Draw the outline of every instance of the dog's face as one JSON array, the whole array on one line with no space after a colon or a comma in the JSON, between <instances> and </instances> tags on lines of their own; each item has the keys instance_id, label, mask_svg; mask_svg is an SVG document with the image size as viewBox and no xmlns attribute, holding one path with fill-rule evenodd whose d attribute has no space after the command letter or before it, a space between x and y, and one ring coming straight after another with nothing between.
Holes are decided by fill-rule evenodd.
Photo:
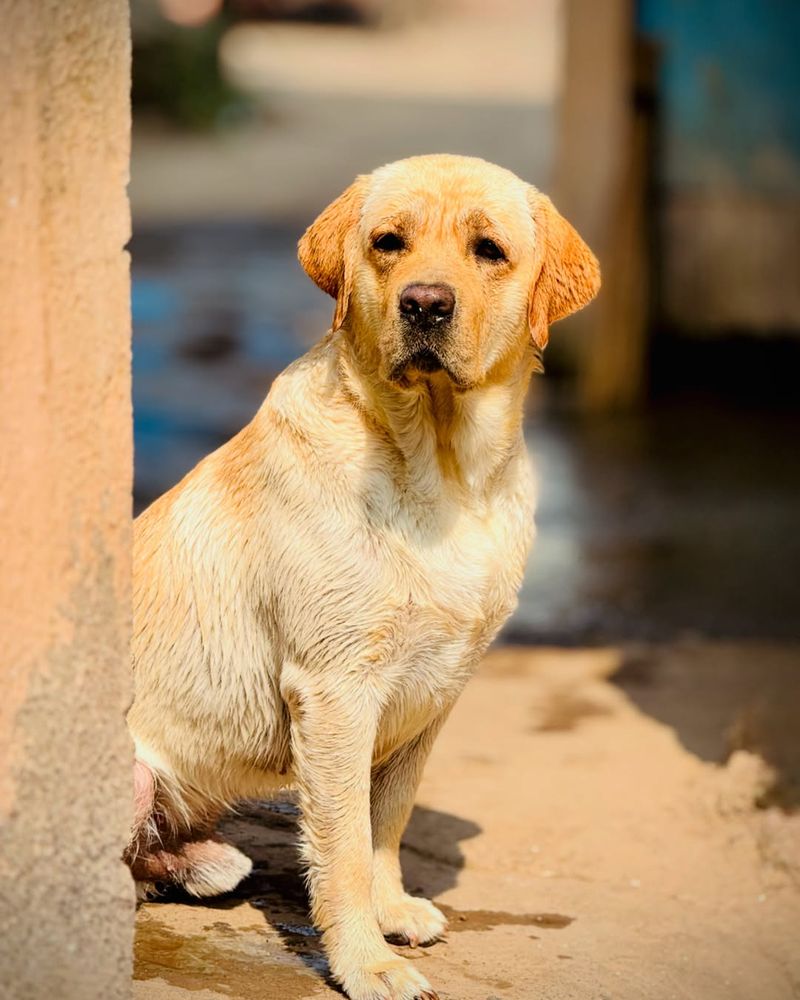
<instances>
[{"instance_id":1,"label":"dog's face","mask_svg":"<svg viewBox=\"0 0 800 1000\"><path fill-rule=\"evenodd\" d=\"M599 288L599 272L594 255L544 196L505 169L471 158L436 154L396 162L358 179L318 217L299 242L300 261L311 278L337 300L333 329L345 327L380 378L402 389L442 371L460 389L473 388L509 368L508 360L546 346L548 324L586 305Z\"/></svg>"}]
</instances>

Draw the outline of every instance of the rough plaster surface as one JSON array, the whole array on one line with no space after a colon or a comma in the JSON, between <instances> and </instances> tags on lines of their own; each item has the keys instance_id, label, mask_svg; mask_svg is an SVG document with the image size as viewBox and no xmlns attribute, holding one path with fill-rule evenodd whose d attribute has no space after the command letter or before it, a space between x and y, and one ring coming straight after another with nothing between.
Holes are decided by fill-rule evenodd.
<instances>
[{"instance_id":1,"label":"rough plaster surface","mask_svg":"<svg viewBox=\"0 0 800 1000\"><path fill-rule=\"evenodd\" d=\"M129 261L123 247L130 234L126 191L129 150L129 32L125 0L0 0L0 371L0 826L0 996L5 1000L122 998L129 995L133 891L120 857L129 822L131 748L123 722L131 691L128 670L131 435L129 368Z\"/></svg>"}]
</instances>

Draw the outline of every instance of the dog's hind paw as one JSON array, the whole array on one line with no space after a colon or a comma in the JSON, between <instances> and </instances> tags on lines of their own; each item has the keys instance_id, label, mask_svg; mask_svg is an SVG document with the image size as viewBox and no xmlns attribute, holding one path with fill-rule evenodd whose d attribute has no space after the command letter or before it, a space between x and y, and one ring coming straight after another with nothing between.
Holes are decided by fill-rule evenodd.
<instances>
[{"instance_id":1,"label":"dog's hind paw","mask_svg":"<svg viewBox=\"0 0 800 1000\"><path fill-rule=\"evenodd\" d=\"M182 852L187 865L180 876L180 882L187 892L198 897L204 897L220 895L231 891L252 872L252 861L232 845L212 840L185 843Z\"/></svg>"}]
</instances>

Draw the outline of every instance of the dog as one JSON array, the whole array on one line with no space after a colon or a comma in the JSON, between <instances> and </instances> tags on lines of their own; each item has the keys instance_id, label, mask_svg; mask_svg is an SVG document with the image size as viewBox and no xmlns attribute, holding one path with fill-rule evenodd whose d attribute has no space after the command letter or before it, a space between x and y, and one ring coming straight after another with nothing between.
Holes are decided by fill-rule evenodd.
<instances>
[{"instance_id":1,"label":"dog","mask_svg":"<svg viewBox=\"0 0 800 1000\"><path fill-rule=\"evenodd\" d=\"M402 160L360 177L309 226L299 243L299 261L312 280L336 300L331 329L315 347L278 376L254 420L136 519L134 549L134 700L127 719L135 742L136 821L126 857L143 893L156 882L175 882L199 897L229 891L249 872L250 861L212 832L220 812L238 801L296 787L313 921L320 930L332 974L352 1000L429 1000L436 995L417 967L388 947L385 934L415 944L433 942L445 932L446 919L431 902L405 893L397 854L424 763L443 722L493 637L512 612L533 536L534 488L522 428L525 393L547 341L549 324L587 305L599 288L598 261L545 195L503 168L467 156L431 155Z\"/></svg>"}]
</instances>

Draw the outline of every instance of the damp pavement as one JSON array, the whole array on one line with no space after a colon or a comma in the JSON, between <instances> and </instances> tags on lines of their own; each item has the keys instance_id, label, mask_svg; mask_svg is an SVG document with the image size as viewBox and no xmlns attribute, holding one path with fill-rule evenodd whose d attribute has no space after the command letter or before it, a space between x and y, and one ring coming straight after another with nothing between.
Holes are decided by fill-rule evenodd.
<instances>
[{"instance_id":1,"label":"damp pavement","mask_svg":"<svg viewBox=\"0 0 800 1000\"><path fill-rule=\"evenodd\" d=\"M758 661L766 686L782 693L763 722L785 751L794 738L794 715L785 702L800 692L785 685L800 646L690 641L658 647L658 653L609 646L584 649L506 646L493 651L465 691L432 752L401 852L406 888L434 899L449 919L447 938L424 949L392 945L421 969L443 1000L642 1000L791 1000L800 980L796 930L800 923L800 819L795 800L778 801L773 794L784 775L758 753L741 748L736 722L747 716L747 693L728 698L724 710L697 708L685 733L669 693L656 691L644 706L614 679L634 681L650 668L686 678L705 662L735 673L736 657ZM231 895L201 902L169 894L140 907L136 921L134 1000L297 1000L337 996L316 929L311 924L296 850L297 812L289 793L273 801L248 803L222 825L222 833L253 858L255 872Z\"/></svg>"}]
</instances>

